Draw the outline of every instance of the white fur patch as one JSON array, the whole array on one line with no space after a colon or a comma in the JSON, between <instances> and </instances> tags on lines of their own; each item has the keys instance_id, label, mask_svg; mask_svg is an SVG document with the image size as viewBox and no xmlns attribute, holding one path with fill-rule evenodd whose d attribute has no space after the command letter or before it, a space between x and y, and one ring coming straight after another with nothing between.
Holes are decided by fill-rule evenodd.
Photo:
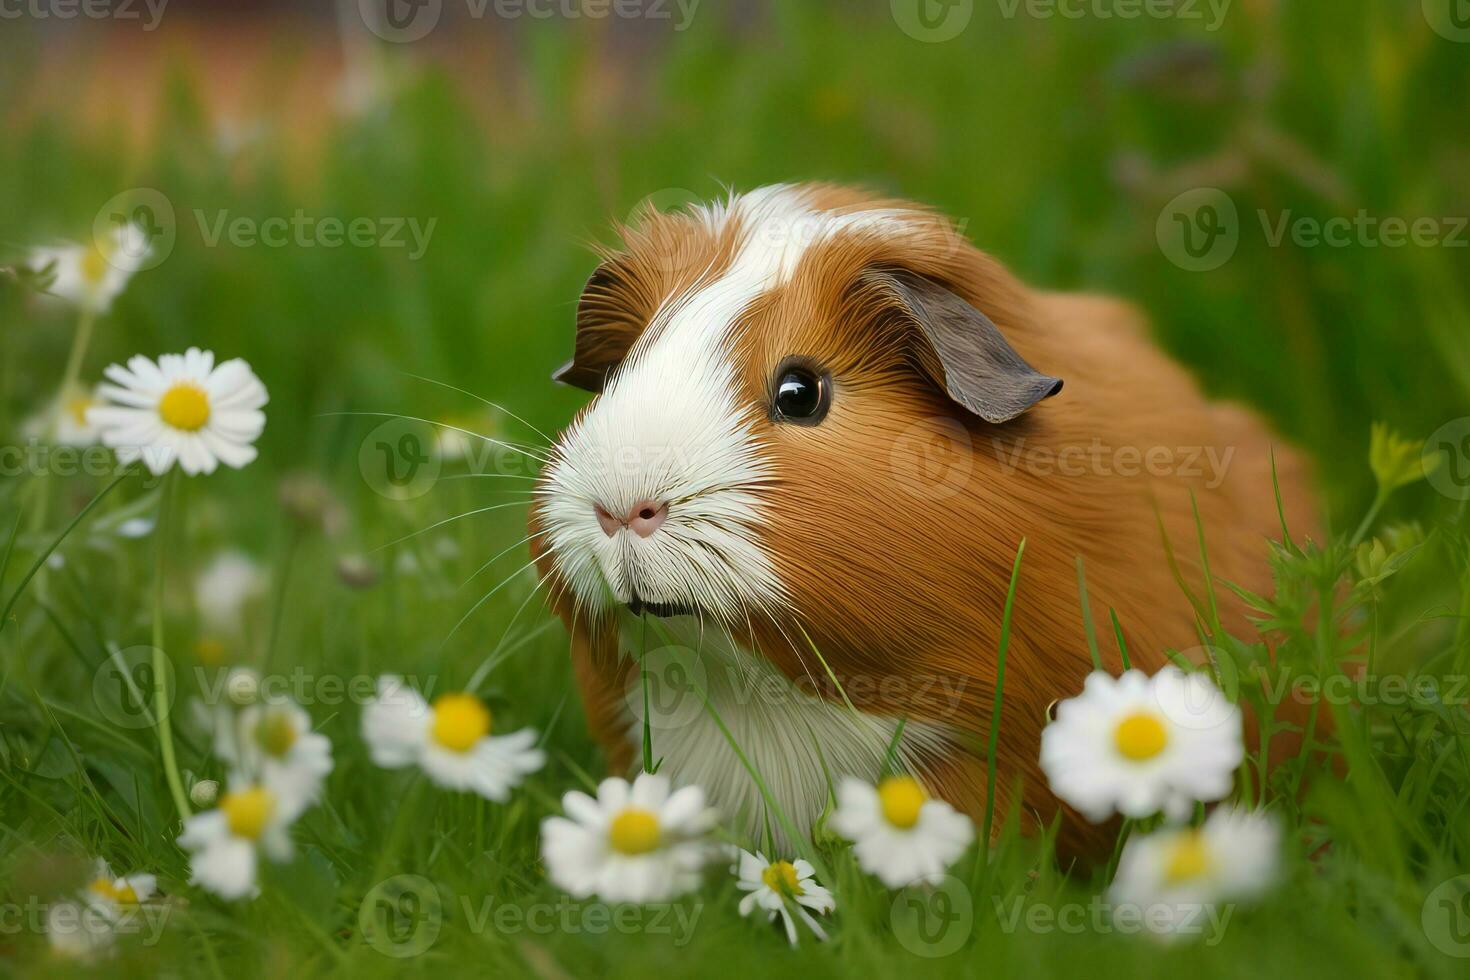
<instances>
[{"instance_id":1,"label":"white fur patch","mask_svg":"<svg viewBox=\"0 0 1470 980\"><path fill-rule=\"evenodd\" d=\"M784 605L785 592L768 557L759 549L754 531L765 519L754 488L771 479L772 470L750 428L753 407L739 403L730 340L732 326L754 300L789 277L811 236L791 233L819 215L810 211L801 190L772 186L698 213L714 232L736 216L743 236L729 267L716 278L666 302L613 375L599 400L563 437L541 493L553 564L581 604L599 610L612 600L691 604L731 622L742 620L752 608L770 610ZM658 532L644 539L623 528L609 538L596 520L594 504L619 517L645 499L668 503L668 518Z\"/></svg>"},{"instance_id":2,"label":"white fur patch","mask_svg":"<svg viewBox=\"0 0 1470 980\"><path fill-rule=\"evenodd\" d=\"M653 757L677 785L702 785L731 828L759 840L768 826L786 844L776 815L770 814L759 788L696 691L707 691L712 706L797 832L807 836L844 775L875 782L899 720L853 710L845 704L825 700L793 684L765 658L735 646L727 635L717 630L700 635L700 625L690 617L666 621L676 648L662 648L649 636L649 670L655 672L648 701ZM921 772L925 762L949 754L954 739L939 725L907 721L897 755L899 768ZM625 700L629 739L638 758L642 757L642 674L634 668ZM623 649L638 649L635 636L624 635Z\"/></svg>"}]
</instances>

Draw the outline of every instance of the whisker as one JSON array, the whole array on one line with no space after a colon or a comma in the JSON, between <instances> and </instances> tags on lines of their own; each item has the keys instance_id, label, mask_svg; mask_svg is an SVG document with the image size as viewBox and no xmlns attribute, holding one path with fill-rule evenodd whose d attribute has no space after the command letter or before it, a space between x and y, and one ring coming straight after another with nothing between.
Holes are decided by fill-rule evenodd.
<instances>
[{"instance_id":1,"label":"whisker","mask_svg":"<svg viewBox=\"0 0 1470 980\"><path fill-rule=\"evenodd\" d=\"M441 644L441 650L470 617L501 589L510 583L523 572L535 565L533 560L519 568L499 584L489 591L466 612L445 637Z\"/></svg>"},{"instance_id":2,"label":"whisker","mask_svg":"<svg viewBox=\"0 0 1470 980\"><path fill-rule=\"evenodd\" d=\"M402 543L423 534L463 518L509 507L523 506L526 502L517 500L493 505L452 516L429 526L372 549L371 553L375 553Z\"/></svg>"},{"instance_id":3,"label":"whisker","mask_svg":"<svg viewBox=\"0 0 1470 980\"><path fill-rule=\"evenodd\" d=\"M500 653L517 619L544 584L546 580L542 580L528 595L509 622L500 640L472 676L465 689L469 691L476 691L493 670L498 665L534 639L556 624L556 619L549 619Z\"/></svg>"},{"instance_id":4,"label":"whisker","mask_svg":"<svg viewBox=\"0 0 1470 980\"><path fill-rule=\"evenodd\" d=\"M516 445L446 423L414 416L383 412L358 412L341 411L321 413L316 417L347 416L389 418L417 422L461 433L519 453L544 465L552 461L548 458L531 453Z\"/></svg>"},{"instance_id":5,"label":"whisker","mask_svg":"<svg viewBox=\"0 0 1470 980\"><path fill-rule=\"evenodd\" d=\"M530 429L545 440L548 445L553 442L552 438L527 420L496 403L488 400L465 389L447 383L409 372L401 372L405 375L427 383L434 384L465 395L501 412Z\"/></svg>"},{"instance_id":6,"label":"whisker","mask_svg":"<svg viewBox=\"0 0 1470 980\"><path fill-rule=\"evenodd\" d=\"M536 538L549 533L551 529L547 528L541 531L530 534L500 552L488 560L459 587L464 588L497 560L516 548L527 543Z\"/></svg>"}]
</instances>

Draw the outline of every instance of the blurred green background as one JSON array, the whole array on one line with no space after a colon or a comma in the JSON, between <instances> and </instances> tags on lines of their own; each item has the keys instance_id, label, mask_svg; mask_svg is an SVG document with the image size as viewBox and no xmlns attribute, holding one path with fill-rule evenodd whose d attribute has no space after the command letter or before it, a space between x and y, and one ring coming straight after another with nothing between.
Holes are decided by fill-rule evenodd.
<instances>
[{"instance_id":1,"label":"blurred green background","mask_svg":"<svg viewBox=\"0 0 1470 980\"><path fill-rule=\"evenodd\" d=\"M268 466L352 464L350 423L316 418L344 408L432 414L446 399L401 376L405 370L462 386L555 426L580 400L546 381L570 349L572 305L594 261L583 246L650 194L662 205L780 180L853 180L929 203L952 215L970 237L1040 287L1111 292L1139 303L1153 319L1160 341L1193 367L1209 390L1259 405L1284 434L1315 451L1333 504L1357 509L1370 489L1360 463L1371 418L1423 436L1470 404L1469 232L1437 246L1271 244L1269 229L1284 218L1449 218L1470 212L1470 46L1437 34L1418 0L1293 3L1235 0L1218 16L1202 2L1176 4L1173 16L1123 19L1109 3L1063 5L1077 17L997 0L932 7L964 21L955 37L927 42L904 30L903 2L704 3L687 16L671 3L657 6L668 18L479 17L449 1L436 28L416 43L386 44L364 29L358 8L168 7L152 32L127 22L8 21L0 38L4 138L0 153L0 242L14 250L50 236L83 237L102 202L128 187L155 187L174 205L179 239L166 263L137 277L103 331L92 361L201 344L248 358L272 390L274 410L261 448ZM258 221L303 210L310 217L433 219L428 251L415 262L402 247L208 247L202 229L224 212ZM1199 186L1223 189L1239 209L1239 248L1221 268L1195 273L1168 261L1155 226L1170 199ZM3 408L11 421L44 396L69 343L69 326L5 308Z\"/></svg>"},{"instance_id":2,"label":"blurred green background","mask_svg":"<svg viewBox=\"0 0 1470 980\"><path fill-rule=\"evenodd\" d=\"M1105 292L1134 300L1210 392L1253 404L1316 458L1335 527L1352 530L1374 492L1365 459L1371 420L1420 438L1470 409L1470 28L1456 41L1455 0L1161 2L1135 18L1129 0L1044 5L1007 0L659 3L666 16L593 18L574 0L546 19L442 0L437 25L419 40L392 43L370 31L361 4L171 3L156 21L25 15L0 21L0 267L50 239L85 240L103 204L130 188L154 188L170 203L177 242L162 263L139 274L99 324L83 378L129 356L203 347L248 360L272 394L258 463L185 484L170 651L181 665L221 663L198 639L182 580L217 546L243 547L271 567L272 586L222 660L278 669L420 672L462 685L486 656L516 651L485 691L499 714L550 732L554 763L525 798L500 812L444 795L402 861L462 894L548 895L536 867L536 822L584 772L602 775L570 688L562 630L535 608L528 575L445 641L478 593L459 584L525 531L519 506L469 519L395 549L373 550L449 516L504 499L467 480L407 502L381 497L359 472L359 448L383 412L450 420L515 441L540 441L527 428L424 376L504 404L547 432L565 423L586 396L548 381L571 350L573 307L595 260L587 246L646 199L662 207L782 180L852 181L934 205L1036 287ZM123 865L156 869L180 893L187 864L175 847L151 732L94 733L84 696L105 642L144 643L152 545L97 536L67 542L68 571L52 578L54 613L24 602L8 639L0 717L5 773L0 874L25 873L64 836ZM1346 795L1329 801L1355 859L1319 866L1291 858L1292 886L1217 956L1195 947L1171 961L1194 976L1402 971L1457 966L1431 949L1413 917L1425 887L1457 869L1389 847L1379 814ZM371 951L330 952L328 935L349 938L387 834L384 802L399 786L369 764L356 739L356 710L312 709L339 753L327 806L302 822L303 857L261 901L227 914L200 900L191 915L213 938L174 937L190 960L244 951L251 972L350 961L355 969L393 967ZM640 977L720 963L731 973L760 969L779 944L754 941L725 887L694 949L678 950L628 937L561 937L552 963L526 943L449 932L418 972L474 962L555 976L557 965ZM0 276L0 438L10 444L56 389L72 339L74 315ZM1163 962L1154 946L1092 935L1024 941L988 930L965 962L1002 974L1089 969L1132 976ZM210 243L218 221L290 219L433 223L427 248ZM882 934L889 899L852 875L841 882L847 928L836 960L806 950L790 964L823 976L917 963ZM1215 187L1234 205L1236 250L1216 268L1192 272L1160 233L1178 196ZM1316 247L1271 238L1280 223L1357 217L1434 220L1439 244L1387 246L1376 233ZM306 472L342 502L334 536L294 530L277 495ZM1426 572L1383 632L1398 639L1454 586L1444 565ZM997 896L1035 884L1033 850L1003 852ZM96 814L54 726L63 717L110 812ZM1446 502L1422 482L1393 498L1388 518L1429 514ZM206 743L183 732L181 764L214 772ZM2 478L0 525L12 526L22 481ZM525 561L517 549L475 582L486 590ZM341 573L347 554L364 554L375 590ZM61 488L75 513L101 483L75 480ZM107 509L151 503L131 487ZM1454 631L1447 619L1425 628L1436 643ZM1051 869L1036 888L1070 887ZM146 950L125 964L152 970Z\"/></svg>"}]
</instances>

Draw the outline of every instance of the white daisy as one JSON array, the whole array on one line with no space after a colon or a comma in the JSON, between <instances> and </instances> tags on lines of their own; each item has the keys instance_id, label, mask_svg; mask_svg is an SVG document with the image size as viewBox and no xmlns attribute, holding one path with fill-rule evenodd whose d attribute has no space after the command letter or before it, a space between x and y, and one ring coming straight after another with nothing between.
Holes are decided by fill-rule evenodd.
<instances>
[{"instance_id":1,"label":"white daisy","mask_svg":"<svg viewBox=\"0 0 1470 980\"><path fill-rule=\"evenodd\" d=\"M861 867L891 888L900 888L916 882L935 882L968 848L975 838L973 822L941 799L931 798L914 778L906 775L886 777L875 787L853 777L845 778L837 792L838 807L832 818L832 829L854 842L854 851Z\"/></svg>"},{"instance_id":2,"label":"white daisy","mask_svg":"<svg viewBox=\"0 0 1470 980\"><path fill-rule=\"evenodd\" d=\"M645 903L667 901L697 887L700 870L714 853L706 837L718 818L716 812L706 805L703 789L688 785L671 793L667 777L642 772L631 785L624 778L608 778L599 785L596 799L574 790L562 797L566 816L547 817L542 824L542 856L552 882L578 898L596 895L609 902Z\"/></svg>"},{"instance_id":3,"label":"white daisy","mask_svg":"<svg viewBox=\"0 0 1470 980\"><path fill-rule=\"evenodd\" d=\"M231 780L231 789L221 797L217 808L189 817L177 842L192 853L190 881L227 900L255 895L259 852L276 861L289 860L293 850L287 830L295 815L273 788L261 783L244 781L237 778Z\"/></svg>"},{"instance_id":4,"label":"white daisy","mask_svg":"<svg viewBox=\"0 0 1470 980\"><path fill-rule=\"evenodd\" d=\"M835 901L830 891L815 880L815 869L805 860L770 862L761 852L751 853L740 849L736 870L738 876L737 889L748 892L739 903L739 913L745 917L758 908L767 912L767 922L773 921L780 915L790 944L797 945L796 917L801 919L821 941L827 941L827 934L807 909L826 915L835 909Z\"/></svg>"},{"instance_id":5,"label":"white daisy","mask_svg":"<svg viewBox=\"0 0 1470 980\"><path fill-rule=\"evenodd\" d=\"M1208 913L1217 902L1252 899L1268 889L1277 876L1280 850L1280 825L1273 816L1259 811L1222 807L1210 815L1201 828L1171 828L1128 840L1108 896L1116 914L1126 914L1133 920L1141 919L1150 930L1164 937L1198 933L1211 918Z\"/></svg>"},{"instance_id":6,"label":"white daisy","mask_svg":"<svg viewBox=\"0 0 1470 980\"><path fill-rule=\"evenodd\" d=\"M96 444L98 440L98 428L88 418L89 410L100 403L96 389L89 389L79 385L69 388L54 400L44 411L31 418L24 427L23 434L28 437L61 445L81 448Z\"/></svg>"},{"instance_id":7,"label":"white daisy","mask_svg":"<svg viewBox=\"0 0 1470 980\"><path fill-rule=\"evenodd\" d=\"M1058 703L1055 720L1042 733L1040 763L1056 795L1094 822L1102 822L1116 812L1136 819L1162 812L1175 821L1188 816L1195 803L1222 799L1232 788L1233 772L1244 756L1241 713L1202 672L1186 673L1171 665L1150 677L1135 669L1117 678L1098 670L1087 677L1082 695Z\"/></svg>"},{"instance_id":8,"label":"white daisy","mask_svg":"<svg viewBox=\"0 0 1470 980\"><path fill-rule=\"evenodd\" d=\"M83 958L91 956L110 946L118 925L126 915L132 914L142 902L148 901L156 893L156 877L150 874L115 875L105 860L99 858L95 863L92 880L81 892L77 902L67 901L56 903L47 911L47 935L53 948L64 955Z\"/></svg>"},{"instance_id":9,"label":"white daisy","mask_svg":"<svg viewBox=\"0 0 1470 980\"><path fill-rule=\"evenodd\" d=\"M108 915L86 902L74 901L59 901L51 904L47 910L46 933L52 949L58 953L74 959L89 959L110 948L115 938L115 923Z\"/></svg>"},{"instance_id":10,"label":"white daisy","mask_svg":"<svg viewBox=\"0 0 1470 980\"><path fill-rule=\"evenodd\" d=\"M438 785L452 790L471 791L493 801L504 802L524 777L544 766L545 754L535 746L538 734L530 727L502 736L491 736L492 714L480 699L469 693L450 693L439 696L431 705L396 676L386 675L378 679L377 695L366 704L362 718L362 733L375 763L388 769L417 765Z\"/></svg>"},{"instance_id":11,"label":"white daisy","mask_svg":"<svg viewBox=\"0 0 1470 980\"><path fill-rule=\"evenodd\" d=\"M266 595L267 580L258 563L243 552L233 549L220 552L201 571L194 581L195 603L205 627L216 634L236 635L242 632L246 605Z\"/></svg>"},{"instance_id":12,"label":"white daisy","mask_svg":"<svg viewBox=\"0 0 1470 980\"><path fill-rule=\"evenodd\" d=\"M310 718L304 710L289 701L277 700L249 706L240 711L235 728L217 743L216 750L220 757L240 772L252 774L275 792L288 822L319 798L324 779L333 767L331 743L325 736L312 730Z\"/></svg>"},{"instance_id":13,"label":"white daisy","mask_svg":"<svg viewBox=\"0 0 1470 980\"><path fill-rule=\"evenodd\" d=\"M215 366L213 352L191 348L183 354L163 354L156 363L140 355L129 359L127 367L113 364L103 373L114 383L101 385L100 392L109 404L91 408L87 419L100 428L102 441L114 449L123 463L142 458L154 475L165 473L177 460L186 474L212 473L220 462L237 469L253 461L258 453L252 444L264 430L265 416L260 410L268 401L267 391L245 361L237 358Z\"/></svg>"},{"instance_id":14,"label":"white daisy","mask_svg":"<svg viewBox=\"0 0 1470 980\"><path fill-rule=\"evenodd\" d=\"M115 298L147 260L151 251L147 234L141 226L130 223L115 228L112 234L89 245L69 244L34 249L27 263L28 267L38 273L52 277L46 291L90 313L106 314Z\"/></svg>"}]
</instances>

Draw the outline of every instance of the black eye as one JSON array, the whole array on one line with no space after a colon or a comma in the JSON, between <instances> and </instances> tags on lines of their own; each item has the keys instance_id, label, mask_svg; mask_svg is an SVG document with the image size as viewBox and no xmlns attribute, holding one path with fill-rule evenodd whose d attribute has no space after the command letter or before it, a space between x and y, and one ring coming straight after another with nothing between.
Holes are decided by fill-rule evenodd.
<instances>
[{"instance_id":1,"label":"black eye","mask_svg":"<svg viewBox=\"0 0 1470 980\"><path fill-rule=\"evenodd\" d=\"M773 420L812 425L820 422L827 412L830 400L830 379L809 365L787 361L776 371L773 391Z\"/></svg>"}]
</instances>

